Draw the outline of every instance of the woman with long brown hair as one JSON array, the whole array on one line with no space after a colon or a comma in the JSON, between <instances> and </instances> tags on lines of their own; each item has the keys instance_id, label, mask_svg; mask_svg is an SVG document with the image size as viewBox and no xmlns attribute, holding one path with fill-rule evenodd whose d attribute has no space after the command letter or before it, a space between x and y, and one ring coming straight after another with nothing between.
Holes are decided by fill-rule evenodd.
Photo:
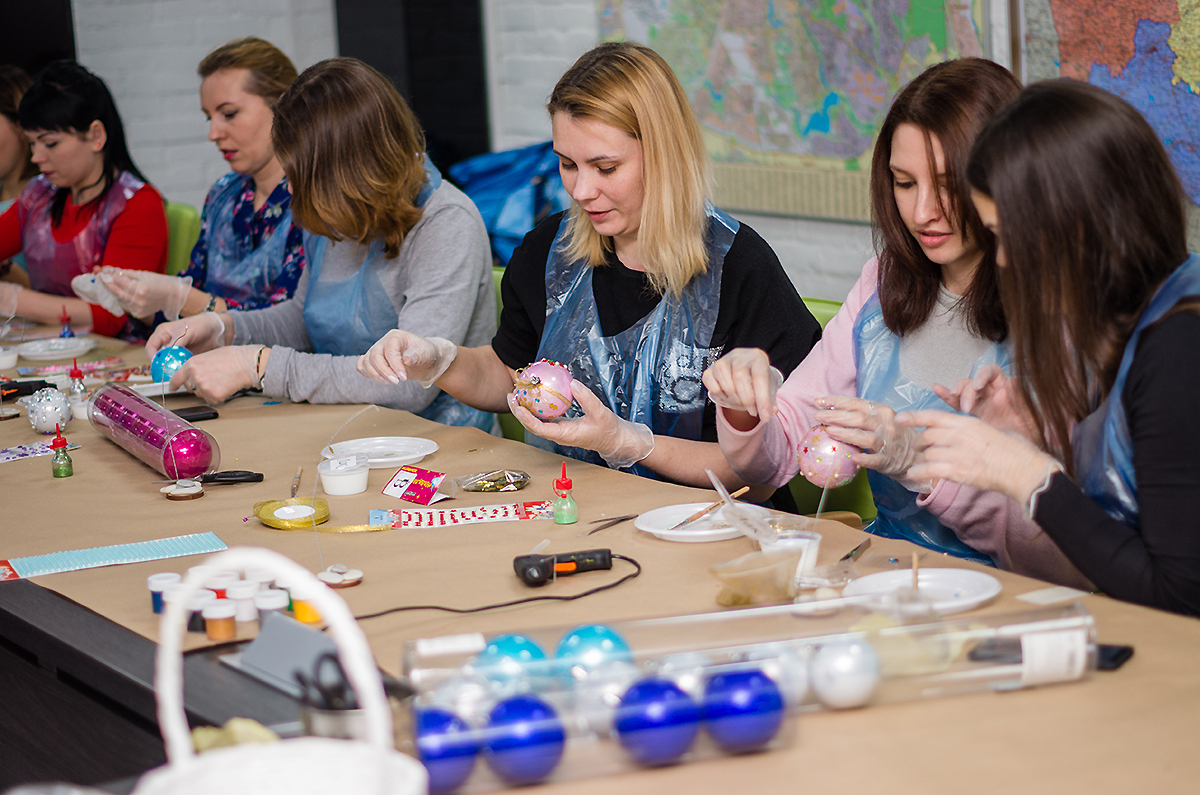
<instances>
[{"instance_id":1,"label":"woman with long brown hair","mask_svg":"<svg viewBox=\"0 0 1200 795\"><path fill-rule=\"evenodd\" d=\"M922 411L898 418L904 426L926 427L919 441L923 459L909 471L910 478L941 478L1003 493L1020 503L1088 579L1112 597L1200 616L1200 537L1194 515L1200 491L1200 416L1193 407L1200 382L1200 257L1188 254L1182 187L1155 132L1131 105L1097 87L1071 80L1033 84L982 133L974 149L968 173L979 217L998 237L1001 297L1011 332L1013 383L1004 390L1012 405L986 422L978 418ZM959 390L974 397L974 384Z\"/></svg>"},{"instance_id":2,"label":"woman with long brown hair","mask_svg":"<svg viewBox=\"0 0 1200 795\"><path fill-rule=\"evenodd\" d=\"M198 353L176 373L171 386L185 386L212 404L247 388L257 388L272 396L319 403L370 403L412 411L441 422L491 428L495 418L466 407L446 395L411 384L399 389L378 384L355 372L356 357L391 328L437 333L466 344L483 344L495 329L495 304L486 231L476 208L466 196L445 181L424 155L424 134L411 110L385 76L353 58L333 58L305 69L274 105L273 147L292 188L292 216L304 231L307 266L292 300L257 310L204 314L161 325L146 345L150 355L182 334L181 344Z\"/></svg>"},{"instance_id":3,"label":"woman with long brown hair","mask_svg":"<svg viewBox=\"0 0 1200 795\"><path fill-rule=\"evenodd\" d=\"M965 177L971 143L990 117L1018 95L1020 84L1006 69L990 61L968 58L933 65L897 94L882 126L873 155L871 183L877 257L869 261L840 311L827 326L822 341L775 394L767 356L760 350L731 351L704 374L711 393L723 407L719 424L721 447L736 470L750 481L782 485L798 473L797 447L814 425L827 425L831 436L865 450L854 459L866 468L879 515L868 529L880 535L904 538L927 547L1061 582L1082 583L1076 572L1009 499L948 483L933 484L903 477L915 456L913 430L896 426L895 412L919 407L949 410L941 384L954 384L966 376L997 377L1007 364L1006 325L997 290L994 243L972 207Z\"/></svg>"},{"instance_id":4,"label":"woman with long brown hair","mask_svg":"<svg viewBox=\"0 0 1200 795\"><path fill-rule=\"evenodd\" d=\"M14 65L2 64L0 68L0 215L6 210L24 190L27 184L38 172L38 167L31 161L31 146L22 131L18 117L18 107L23 94L33 83L33 78L24 70ZM28 276L24 273L24 256L18 255L0 263L0 279L14 281L29 287ZM14 264L21 266L17 271L10 270Z\"/></svg>"}]
</instances>

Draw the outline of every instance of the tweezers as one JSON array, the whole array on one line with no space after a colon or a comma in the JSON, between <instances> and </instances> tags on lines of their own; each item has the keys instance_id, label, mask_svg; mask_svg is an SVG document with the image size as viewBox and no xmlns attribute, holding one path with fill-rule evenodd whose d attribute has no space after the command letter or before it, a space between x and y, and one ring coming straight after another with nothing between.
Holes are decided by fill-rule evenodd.
<instances>
[{"instance_id":1,"label":"tweezers","mask_svg":"<svg viewBox=\"0 0 1200 795\"><path fill-rule=\"evenodd\" d=\"M590 535L600 531L637 517L638 514L630 514L603 520L596 520L591 524L598 524L598 526L580 535Z\"/></svg>"}]
</instances>

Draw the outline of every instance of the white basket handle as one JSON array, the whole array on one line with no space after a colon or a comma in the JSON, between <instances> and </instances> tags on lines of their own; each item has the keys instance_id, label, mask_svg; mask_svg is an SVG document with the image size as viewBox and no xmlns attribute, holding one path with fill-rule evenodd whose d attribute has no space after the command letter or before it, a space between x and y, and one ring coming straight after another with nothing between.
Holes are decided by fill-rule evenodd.
<instances>
[{"instance_id":1,"label":"white basket handle","mask_svg":"<svg viewBox=\"0 0 1200 795\"><path fill-rule=\"evenodd\" d=\"M343 669L362 706L366 725L368 742L383 749L392 749L394 745L392 722L380 676L365 636L343 599L297 563L278 553L266 549L241 547L228 549L208 559L205 563L224 570L237 570L249 567L263 567L291 583L304 583L310 600L329 625L329 633L337 645ZM188 602L202 587L202 574L188 574L178 599L167 604L160 623L160 640L156 655L155 686L158 718L169 764L185 764L195 757L183 704L183 668L182 647Z\"/></svg>"}]
</instances>

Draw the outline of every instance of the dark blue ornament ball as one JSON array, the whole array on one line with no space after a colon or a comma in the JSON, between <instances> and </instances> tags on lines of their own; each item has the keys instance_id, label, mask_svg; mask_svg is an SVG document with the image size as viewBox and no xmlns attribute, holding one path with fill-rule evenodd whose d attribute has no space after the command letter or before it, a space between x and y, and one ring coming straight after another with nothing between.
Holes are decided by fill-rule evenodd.
<instances>
[{"instance_id":1,"label":"dark blue ornament ball","mask_svg":"<svg viewBox=\"0 0 1200 795\"><path fill-rule=\"evenodd\" d=\"M776 683L757 668L716 674L708 680L705 688L703 713L706 729L721 748L730 753L738 753L756 750L770 742L781 726L785 713L784 700Z\"/></svg>"},{"instance_id":2,"label":"dark blue ornament ball","mask_svg":"<svg viewBox=\"0 0 1200 795\"><path fill-rule=\"evenodd\" d=\"M429 791L431 795L453 792L465 782L473 770L480 748L480 744L469 724L453 713L442 709L429 708L416 710L416 730L418 755L429 773Z\"/></svg>"},{"instance_id":3,"label":"dark blue ornament ball","mask_svg":"<svg viewBox=\"0 0 1200 795\"><path fill-rule=\"evenodd\" d=\"M633 758L643 765L662 765L674 762L691 747L699 728L700 710L690 696L672 681L666 679L650 678L636 683L626 691L616 711L615 727L620 743Z\"/></svg>"},{"instance_id":4,"label":"dark blue ornament ball","mask_svg":"<svg viewBox=\"0 0 1200 795\"><path fill-rule=\"evenodd\" d=\"M522 695L506 699L498 703L490 714L484 750L487 762L495 773L510 784L518 785L537 783L551 774L562 757L565 739L563 726L554 708L535 696Z\"/></svg>"}]
</instances>

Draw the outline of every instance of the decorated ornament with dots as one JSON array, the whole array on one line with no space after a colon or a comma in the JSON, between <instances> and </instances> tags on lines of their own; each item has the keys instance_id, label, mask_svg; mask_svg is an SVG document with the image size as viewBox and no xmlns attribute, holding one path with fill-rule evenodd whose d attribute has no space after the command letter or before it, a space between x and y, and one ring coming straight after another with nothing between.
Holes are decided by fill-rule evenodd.
<instances>
[{"instance_id":1,"label":"decorated ornament with dots","mask_svg":"<svg viewBox=\"0 0 1200 795\"><path fill-rule=\"evenodd\" d=\"M516 402L528 410L541 420L553 419L561 416L568 411L572 403L571 381L572 377L570 370L565 365L545 359L541 359L518 371L513 392Z\"/></svg>"},{"instance_id":2,"label":"decorated ornament with dots","mask_svg":"<svg viewBox=\"0 0 1200 795\"><path fill-rule=\"evenodd\" d=\"M825 426L816 426L801 440L798 457L801 472L808 481L821 488L835 488L848 484L855 476L860 469L850 456L862 452L858 447L841 442L829 435Z\"/></svg>"}]
</instances>

